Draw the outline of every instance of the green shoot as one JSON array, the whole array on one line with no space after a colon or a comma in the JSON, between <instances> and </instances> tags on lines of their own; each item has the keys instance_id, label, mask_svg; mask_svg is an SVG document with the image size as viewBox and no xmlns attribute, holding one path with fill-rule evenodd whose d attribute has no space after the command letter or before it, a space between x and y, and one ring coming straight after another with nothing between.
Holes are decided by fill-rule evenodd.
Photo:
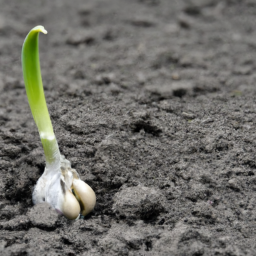
<instances>
[{"instance_id":1,"label":"green shoot","mask_svg":"<svg viewBox=\"0 0 256 256\"><path fill-rule=\"evenodd\" d=\"M23 73L27 96L32 114L39 131L40 137L44 150L46 161L46 166L49 167L56 164L60 161L60 154L57 142L55 136L50 118L48 111L44 94L43 85L41 76L38 47L39 35L40 32L47 34L47 32L43 26L36 26L29 32L24 42L22 50L22 63Z\"/></svg>"}]
</instances>

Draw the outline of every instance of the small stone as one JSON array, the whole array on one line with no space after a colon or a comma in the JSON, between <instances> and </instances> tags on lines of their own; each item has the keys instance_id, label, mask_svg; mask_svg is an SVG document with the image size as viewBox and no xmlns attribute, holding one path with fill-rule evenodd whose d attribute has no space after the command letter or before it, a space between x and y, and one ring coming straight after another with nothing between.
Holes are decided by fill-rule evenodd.
<instances>
[{"instance_id":1,"label":"small stone","mask_svg":"<svg viewBox=\"0 0 256 256\"><path fill-rule=\"evenodd\" d=\"M97 76L95 80L95 82L99 85L114 83L116 82L116 75L113 73L110 73L106 74L102 74Z\"/></svg>"},{"instance_id":2,"label":"small stone","mask_svg":"<svg viewBox=\"0 0 256 256\"><path fill-rule=\"evenodd\" d=\"M191 94L193 91L194 86L193 82L184 80L181 81L172 81L172 82L168 84L164 84L160 86L158 85L152 85L146 86L146 90L150 92L151 93L156 94L160 96L164 99L172 98L173 96L181 98L187 94Z\"/></svg>"},{"instance_id":3,"label":"small stone","mask_svg":"<svg viewBox=\"0 0 256 256\"><path fill-rule=\"evenodd\" d=\"M78 69L79 70L72 70L72 72L71 73L75 80L76 79L84 79L85 77L85 75L83 71Z\"/></svg>"},{"instance_id":4,"label":"small stone","mask_svg":"<svg viewBox=\"0 0 256 256\"><path fill-rule=\"evenodd\" d=\"M174 34L178 32L179 30L179 28L177 24L173 23L174 24L168 24L164 27L164 31L168 34Z\"/></svg>"},{"instance_id":5,"label":"small stone","mask_svg":"<svg viewBox=\"0 0 256 256\"><path fill-rule=\"evenodd\" d=\"M177 73L173 73L171 76L173 80L179 80L180 79L180 75Z\"/></svg>"},{"instance_id":6,"label":"small stone","mask_svg":"<svg viewBox=\"0 0 256 256\"><path fill-rule=\"evenodd\" d=\"M196 217L200 218L212 223L216 221L217 217L217 213L213 207L212 208L211 204L204 202L200 202L202 203L197 203L192 211L192 214Z\"/></svg>"},{"instance_id":7,"label":"small stone","mask_svg":"<svg viewBox=\"0 0 256 256\"><path fill-rule=\"evenodd\" d=\"M182 14L182 16L181 14L178 18L178 23L180 26L180 27L185 29L189 29L194 26L194 20L193 20L187 15Z\"/></svg>"},{"instance_id":8,"label":"small stone","mask_svg":"<svg viewBox=\"0 0 256 256\"><path fill-rule=\"evenodd\" d=\"M113 210L117 216L122 217L134 219L141 219L145 220L154 218L158 216L161 212L165 210L165 203L166 199L159 190L154 190L156 189L138 185L140 186L124 188L114 196L114 201Z\"/></svg>"},{"instance_id":9,"label":"small stone","mask_svg":"<svg viewBox=\"0 0 256 256\"><path fill-rule=\"evenodd\" d=\"M201 123L204 124L208 124L214 122L214 119L209 117L208 118L202 119Z\"/></svg>"},{"instance_id":10,"label":"small stone","mask_svg":"<svg viewBox=\"0 0 256 256\"><path fill-rule=\"evenodd\" d=\"M157 22L154 18L146 16L145 17L141 16L136 16L138 17L133 17L135 18L131 20L130 23L135 26L140 27L151 27L156 25L157 23Z\"/></svg>"},{"instance_id":11,"label":"small stone","mask_svg":"<svg viewBox=\"0 0 256 256\"><path fill-rule=\"evenodd\" d=\"M93 6L86 3L87 4L85 4L81 6L80 7L78 13L82 16L86 16L91 14L93 10Z\"/></svg>"},{"instance_id":12,"label":"small stone","mask_svg":"<svg viewBox=\"0 0 256 256\"><path fill-rule=\"evenodd\" d=\"M23 82L15 78L10 76L6 76L4 80L5 84L5 90L10 90L24 88L24 86Z\"/></svg>"},{"instance_id":13,"label":"small stone","mask_svg":"<svg viewBox=\"0 0 256 256\"><path fill-rule=\"evenodd\" d=\"M139 83L140 84L145 84L146 80L147 80L145 76L142 72L139 72L135 75L137 76L137 80Z\"/></svg>"},{"instance_id":14,"label":"small stone","mask_svg":"<svg viewBox=\"0 0 256 256\"><path fill-rule=\"evenodd\" d=\"M209 153L213 152L216 148L216 139L211 137L206 137L204 141L205 149L206 152Z\"/></svg>"},{"instance_id":15,"label":"small stone","mask_svg":"<svg viewBox=\"0 0 256 256\"><path fill-rule=\"evenodd\" d=\"M77 83L71 83L69 84L67 89L66 92L69 96L74 95L78 95L79 93L80 88L81 88L80 84L76 82Z\"/></svg>"},{"instance_id":16,"label":"small stone","mask_svg":"<svg viewBox=\"0 0 256 256\"><path fill-rule=\"evenodd\" d=\"M150 115L148 112L149 111L143 110L139 111L136 111L132 113L132 115L134 118L146 120L147 119L151 116Z\"/></svg>"},{"instance_id":17,"label":"small stone","mask_svg":"<svg viewBox=\"0 0 256 256\"><path fill-rule=\"evenodd\" d=\"M179 64L183 67L190 67L194 65L195 63L195 58L192 58L194 57L190 55L186 55L184 56L180 59Z\"/></svg>"},{"instance_id":18,"label":"small stone","mask_svg":"<svg viewBox=\"0 0 256 256\"><path fill-rule=\"evenodd\" d=\"M194 119L196 117L195 114L192 113L182 112L182 116L186 119Z\"/></svg>"},{"instance_id":19,"label":"small stone","mask_svg":"<svg viewBox=\"0 0 256 256\"><path fill-rule=\"evenodd\" d=\"M240 182L237 178L233 178L228 181L228 186L234 190L238 192L241 190L241 186Z\"/></svg>"},{"instance_id":20,"label":"small stone","mask_svg":"<svg viewBox=\"0 0 256 256\"><path fill-rule=\"evenodd\" d=\"M29 211L28 216L33 226L44 229L54 229L57 227L55 226L58 219L58 214L49 204L45 203L41 203L36 205Z\"/></svg>"},{"instance_id":21,"label":"small stone","mask_svg":"<svg viewBox=\"0 0 256 256\"><path fill-rule=\"evenodd\" d=\"M111 83L109 87L110 91L113 95L116 95L120 93L121 92L121 88L116 84L115 83Z\"/></svg>"},{"instance_id":22,"label":"small stone","mask_svg":"<svg viewBox=\"0 0 256 256\"><path fill-rule=\"evenodd\" d=\"M66 43L71 45L76 46L81 44L85 44L90 45L94 43L96 39L94 33L90 31L84 32L86 31L80 31L82 32L76 31L78 32L73 33L67 38Z\"/></svg>"},{"instance_id":23,"label":"small stone","mask_svg":"<svg viewBox=\"0 0 256 256\"><path fill-rule=\"evenodd\" d=\"M253 67L251 66L238 66L234 69L233 73L237 75L250 75L252 73Z\"/></svg>"}]
</instances>

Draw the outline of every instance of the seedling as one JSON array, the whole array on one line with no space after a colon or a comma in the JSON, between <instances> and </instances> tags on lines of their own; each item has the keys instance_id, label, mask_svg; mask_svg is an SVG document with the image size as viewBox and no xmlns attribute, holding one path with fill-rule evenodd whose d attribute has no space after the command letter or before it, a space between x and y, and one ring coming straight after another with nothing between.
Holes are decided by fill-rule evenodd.
<instances>
[{"instance_id":1,"label":"seedling","mask_svg":"<svg viewBox=\"0 0 256 256\"><path fill-rule=\"evenodd\" d=\"M53 129L46 103L44 93L40 68L38 44L40 32L47 34L47 32L43 26L35 26L28 34L24 41L22 52L22 62L23 74L28 100L33 117L38 128L45 155L46 165L44 172L37 182L32 197L34 204L45 202L47 202L55 208L59 212L69 219L74 219L78 218L80 213L85 216L95 208L96 198L95 194L91 187L80 179L76 170L71 168L70 162L62 155L60 153L57 141Z\"/></svg>"}]
</instances>

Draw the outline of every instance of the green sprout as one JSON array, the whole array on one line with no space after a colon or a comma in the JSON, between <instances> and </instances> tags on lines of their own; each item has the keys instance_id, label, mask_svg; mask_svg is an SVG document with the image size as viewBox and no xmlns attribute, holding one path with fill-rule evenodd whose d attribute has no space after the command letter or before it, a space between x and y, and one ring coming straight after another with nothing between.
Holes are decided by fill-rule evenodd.
<instances>
[{"instance_id":1,"label":"green sprout","mask_svg":"<svg viewBox=\"0 0 256 256\"><path fill-rule=\"evenodd\" d=\"M38 45L40 31L45 34L47 33L43 26L35 26L28 34L24 41L22 52L22 64L24 81L29 104L31 111L39 132L45 155L46 165L43 175L38 180L33 192L33 200L34 204L46 202L53 206L55 209L69 219L74 219L78 218L80 213L85 216L95 208L96 198L95 194L91 187L80 179L78 174L75 169L72 169L69 161L62 155L60 153L57 141L54 133L47 106L44 94L43 85L41 76Z\"/></svg>"}]
</instances>

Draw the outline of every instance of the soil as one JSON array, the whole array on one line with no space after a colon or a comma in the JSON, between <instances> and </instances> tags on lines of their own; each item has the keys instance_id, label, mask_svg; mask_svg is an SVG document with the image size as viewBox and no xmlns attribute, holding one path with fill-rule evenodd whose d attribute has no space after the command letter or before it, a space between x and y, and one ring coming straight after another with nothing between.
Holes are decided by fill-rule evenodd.
<instances>
[{"instance_id":1,"label":"soil","mask_svg":"<svg viewBox=\"0 0 256 256\"><path fill-rule=\"evenodd\" d=\"M224 255L229 256L256 255L256 100L256 39L255 26L256 0L185 0L181 1L159 0L101 0L95 1L69 0L14 1L0 0L0 225L0 255L90 255L133 256ZM83 220L71 221L59 215L46 204L34 206L32 202L33 187L44 170L44 157L41 142L27 102L22 74L20 56L23 41L29 30L37 25L44 25L49 35L40 34L40 59L46 98L60 150L89 185L96 191L97 204L93 212Z\"/></svg>"}]
</instances>

